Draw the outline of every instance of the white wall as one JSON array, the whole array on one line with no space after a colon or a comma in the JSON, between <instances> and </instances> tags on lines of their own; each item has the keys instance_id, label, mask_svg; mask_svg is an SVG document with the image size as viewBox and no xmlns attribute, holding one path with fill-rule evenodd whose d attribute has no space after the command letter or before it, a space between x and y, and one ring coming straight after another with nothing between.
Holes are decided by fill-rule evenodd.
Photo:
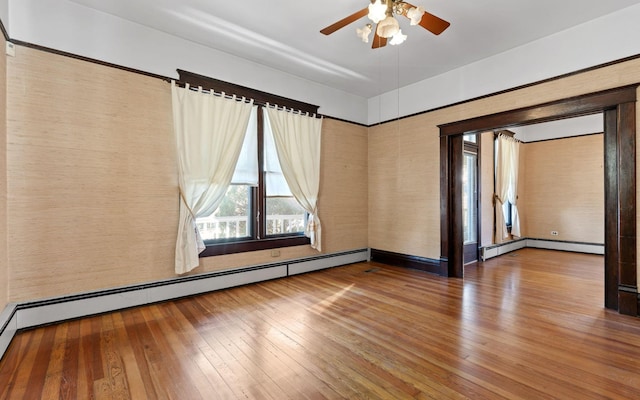
<instances>
[{"instance_id":1,"label":"white wall","mask_svg":"<svg viewBox=\"0 0 640 400\"><path fill-rule=\"evenodd\" d=\"M640 4L639 4L572 28L434 77L400 89L400 93L396 90L368 99L368 124L372 124L454 103L557 76L630 56L640 54Z\"/></svg>"},{"instance_id":2,"label":"white wall","mask_svg":"<svg viewBox=\"0 0 640 400\"><path fill-rule=\"evenodd\" d=\"M141 25L64 0L1 0L10 2L9 18L12 22L9 31L10 38L160 75L177 78L176 69L183 69L267 92L320 106L320 113L354 122L367 123L367 104L366 99L242 59ZM3 18L6 27L7 19Z\"/></svg>"},{"instance_id":3,"label":"white wall","mask_svg":"<svg viewBox=\"0 0 640 400\"><path fill-rule=\"evenodd\" d=\"M10 25L9 22L9 0L0 0L0 19L3 23L6 29L8 30Z\"/></svg>"}]
</instances>

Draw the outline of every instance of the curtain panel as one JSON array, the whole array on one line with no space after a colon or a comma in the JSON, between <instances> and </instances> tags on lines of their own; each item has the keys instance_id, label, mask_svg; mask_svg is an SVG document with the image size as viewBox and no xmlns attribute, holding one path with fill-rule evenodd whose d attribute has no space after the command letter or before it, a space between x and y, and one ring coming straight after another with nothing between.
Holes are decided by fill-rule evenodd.
<instances>
[{"instance_id":1,"label":"curtain panel","mask_svg":"<svg viewBox=\"0 0 640 400\"><path fill-rule=\"evenodd\" d=\"M191 90L188 85L182 89L172 82L172 100L174 131L177 149L179 188L179 221L175 255L175 273L180 274L188 272L199 265L198 254L204 250L205 246L196 226L196 218L209 216L216 210L223 198L234 174L249 122L253 101L238 100L235 96L228 98L223 94L206 93L201 90Z\"/></svg>"},{"instance_id":2,"label":"curtain panel","mask_svg":"<svg viewBox=\"0 0 640 400\"><path fill-rule=\"evenodd\" d=\"M510 151L510 185L507 200L512 204L511 211L511 236L521 237L520 221L517 203L518 203L518 185L519 163L519 152L520 142L513 138L509 138L508 143L511 148Z\"/></svg>"},{"instance_id":3,"label":"curtain panel","mask_svg":"<svg viewBox=\"0 0 640 400\"><path fill-rule=\"evenodd\" d=\"M321 251L321 224L318 215L318 207L317 202L318 198L320 175L321 129L322 119L290 111L280 110L267 105L266 110L282 172L292 194L309 215L305 231L305 235L310 238L312 248Z\"/></svg>"},{"instance_id":4,"label":"curtain panel","mask_svg":"<svg viewBox=\"0 0 640 400\"><path fill-rule=\"evenodd\" d=\"M511 235L520 237L520 224L517 206L518 168L519 158L519 143L516 139L500 133L496 141L495 156L495 185L494 204L496 227L494 242L501 243L510 236L506 223L506 219L504 213L504 205L507 201L511 203Z\"/></svg>"}]
</instances>

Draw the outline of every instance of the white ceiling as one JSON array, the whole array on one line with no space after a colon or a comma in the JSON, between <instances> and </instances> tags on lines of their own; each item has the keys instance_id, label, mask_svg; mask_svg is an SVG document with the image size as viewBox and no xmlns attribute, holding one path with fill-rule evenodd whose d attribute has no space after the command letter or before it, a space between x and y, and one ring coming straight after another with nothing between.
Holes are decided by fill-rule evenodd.
<instances>
[{"instance_id":1,"label":"white ceiling","mask_svg":"<svg viewBox=\"0 0 640 400\"><path fill-rule=\"evenodd\" d=\"M373 50L356 37L355 30L368 22L365 17L329 36L319 34L321 29L367 6L369 0L324 0L320 1L264 0L246 0L235 2L215 0L70 0L75 3L99 10L236 56L362 97L368 98L423 80L553 34L635 4L640 0L617 0L613 1L591 0L488 0L478 1L412 0L412 4L422 6L430 12L450 22L451 26L438 37L418 26L409 26L407 19L401 19L401 28L408 38L402 45Z\"/></svg>"}]
</instances>

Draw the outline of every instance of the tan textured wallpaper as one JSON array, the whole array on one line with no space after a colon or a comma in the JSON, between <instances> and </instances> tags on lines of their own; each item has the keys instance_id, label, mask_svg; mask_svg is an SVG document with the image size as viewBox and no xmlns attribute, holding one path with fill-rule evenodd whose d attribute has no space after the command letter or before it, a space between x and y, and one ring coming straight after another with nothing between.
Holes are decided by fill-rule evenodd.
<instances>
[{"instance_id":1,"label":"tan textured wallpaper","mask_svg":"<svg viewBox=\"0 0 640 400\"><path fill-rule=\"evenodd\" d=\"M8 301L8 275L7 242L7 214L6 210L7 206L6 151L6 137L7 133L6 120L6 57L5 52L1 52L0 57L0 154L0 310L4 309ZM5 48L6 42L3 37L0 40L0 47Z\"/></svg>"},{"instance_id":2,"label":"tan textured wallpaper","mask_svg":"<svg viewBox=\"0 0 640 400\"><path fill-rule=\"evenodd\" d=\"M61 295L170 277L177 216L176 177L171 125L171 109L168 83L148 77L18 46L15 58L8 58L8 172L9 194L8 206L10 299L14 301Z\"/></svg>"},{"instance_id":3,"label":"tan textured wallpaper","mask_svg":"<svg viewBox=\"0 0 640 400\"><path fill-rule=\"evenodd\" d=\"M173 277L174 250L178 208L177 183L172 128L169 84L158 79L18 46L16 58L8 58L7 158L8 188L9 297L11 301L24 301L144 282ZM365 248L367 244L367 164L366 127L326 119L323 128L322 177L319 213L323 223L324 252ZM193 273L274 261L269 251L208 258ZM293 258L317 253L306 245L282 250L280 259Z\"/></svg>"},{"instance_id":4,"label":"tan textured wallpaper","mask_svg":"<svg viewBox=\"0 0 640 400\"><path fill-rule=\"evenodd\" d=\"M440 245L439 240L440 219L439 208L439 157L436 152L439 147L439 140L433 119L429 113L422 115L372 127L369 131L369 247L376 249L426 257L432 257L439 252Z\"/></svg>"},{"instance_id":5,"label":"tan textured wallpaper","mask_svg":"<svg viewBox=\"0 0 640 400\"><path fill-rule=\"evenodd\" d=\"M604 205L603 134L593 135L539 142L528 143L524 145L526 149L523 163L526 167L523 184L527 195L521 195L520 201L526 204L526 214L525 233L528 237L604 244ZM550 231L557 231L558 235L552 235Z\"/></svg>"}]
</instances>

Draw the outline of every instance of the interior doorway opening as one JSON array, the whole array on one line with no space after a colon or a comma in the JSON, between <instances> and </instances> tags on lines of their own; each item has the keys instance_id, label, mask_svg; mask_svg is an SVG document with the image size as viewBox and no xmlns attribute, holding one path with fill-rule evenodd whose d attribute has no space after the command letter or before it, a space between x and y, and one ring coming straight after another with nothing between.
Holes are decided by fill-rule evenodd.
<instances>
[{"instance_id":1,"label":"interior doorway opening","mask_svg":"<svg viewBox=\"0 0 640 400\"><path fill-rule=\"evenodd\" d=\"M460 278L464 276L464 262L462 196L463 145L463 135L506 127L524 125L604 112L605 228L605 307L616 310L623 314L638 315L637 267L636 256L636 165L635 156L636 142L636 84L568 99L446 124L440 126L441 186L441 248L440 269L442 275Z\"/></svg>"}]
</instances>

